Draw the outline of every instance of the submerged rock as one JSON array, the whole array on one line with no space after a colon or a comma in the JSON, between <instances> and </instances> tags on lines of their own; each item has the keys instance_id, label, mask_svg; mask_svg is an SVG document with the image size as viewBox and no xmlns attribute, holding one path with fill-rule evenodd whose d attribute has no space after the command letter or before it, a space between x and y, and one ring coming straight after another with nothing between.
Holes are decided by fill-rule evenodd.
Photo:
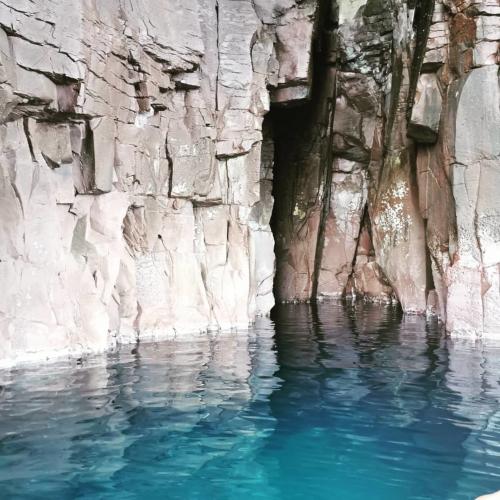
<instances>
[{"instance_id":1,"label":"submerged rock","mask_svg":"<svg viewBox=\"0 0 500 500\"><path fill-rule=\"evenodd\" d=\"M500 499L500 491L494 493L480 496L481 497L477 497L476 500L496 500Z\"/></svg>"}]
</instances>

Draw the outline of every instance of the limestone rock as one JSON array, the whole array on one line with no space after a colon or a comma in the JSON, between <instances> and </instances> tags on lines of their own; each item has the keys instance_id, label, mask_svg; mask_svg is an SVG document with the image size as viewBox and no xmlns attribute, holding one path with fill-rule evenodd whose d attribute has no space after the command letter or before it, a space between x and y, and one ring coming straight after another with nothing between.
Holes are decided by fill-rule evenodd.
<instances>
[{"instance_id":1,"label":"limestone rock","mask_svg":"<svg viewBox=\"0 0 500 500\"><path fill-rule=\"evenodd\" d=\"M419 79L416 101L412 109L412 114L408 130L408 135L420 143L433 143L437 141L442 109L442 99L437 78L435 74L422 74Z\"/></svg>"},{"instance_id":2,"label":"limestone rock","mask_svg":"<svg viewBox=\"0 0 500 500\"><path fill-rule=\"evenodd\" d=\"M271 101L268 86L276 86L279 70L284 84L310 84L310 62L316 1L272 5L265 26L261 20L267 12L248 1L231 2L206 0L154 2L145 1L92 3L64 0L49 3L41 1L0 5L0 29L2 166L0 242L2 274L12 285L10 298L1 299L3 363L30 357L102 350L118 341L248 325L257 314L267 314L273 305L274 241L269 225L272 208L272 170L261 163L262 121ZM298 45L291 35L296 27L304 31ZM32 281L20 281L25 271Z\"/></svg>"},{"instance_id":3,"label":"limestone rock","mask_svg":"<svg viewBox=\"0 0 500 500\"><path fill-rule=\"evenodd\" d=\"M500 252L500 202L495 190L500 180L500 140L496 132L500 123L500 86L497 66L487 66L474 70L460 81L454 89L455 97L453 148L453 193L457 216L458 242L453 264L449 269L447 280L449 284L447 326L451 332L469 335L475 332L482 335L497 336L499 331L498 314L500 310L499 280Z\"/></svg>"},{"instance_id":4,"label":"limestone rock","mask_svg":"<svg viewBox=\"0 0 500 500\"><path fill-rule=\"evenodd\" d=\"M352 173L334 173L332 177L332 188L330 196L330 209L325 228L325 237L321 268L319 276L318 292L319 296L334 297L340 297L344 296L348 280L352 273L364 213L367 199L367 179L364 170Z\"/></svg>"},{"instance_id":5,"label":"limestone rock","mask_svg":"<svg viewBox=\"0 0 500 500\"><path fill-rule=\"evenodd\" d=\"M319 6L317 1L312 0L306 1L294 4L279 17L276 30L276 39L275 48L278 67L277 87L272 93L272 102L277 103L288 103L292 101L300 101L309 98L312 79L312 47L314 27Z\"/></svg>"},{"instance_id":6,"label":"limestone rock","mask_svg":"<svg viewBox=\"0 0 500 500\"><path fill-rule=\"evenodd\" d=\"M356 264L354 272L352 276L353 283L350 292L355 298L360 297L370 302L387 303L392 303L394 292L389 282L383 273L379 265L373 260L364 262L364 258L358 258Z\"/></svg>"},{"instance_id":7,"label":"limestone rock","mask_svg":"<svg viewBox=\"0 0 500 500\"><path fill-rule=\"evenodd\" d=\"M90 2L75 0L2 1L0 5L0 279L9 289L0 295L0 364L103 350L117 343L245 326L271 309L275 301L351 296L388 302L396 297L406 312L437 313L453 335L498 336L500 311L500 209L497 193L500 184L499 9L495 2L351 0L336 3L313 0L142 0Z\"/></svg>"}]
</instances>

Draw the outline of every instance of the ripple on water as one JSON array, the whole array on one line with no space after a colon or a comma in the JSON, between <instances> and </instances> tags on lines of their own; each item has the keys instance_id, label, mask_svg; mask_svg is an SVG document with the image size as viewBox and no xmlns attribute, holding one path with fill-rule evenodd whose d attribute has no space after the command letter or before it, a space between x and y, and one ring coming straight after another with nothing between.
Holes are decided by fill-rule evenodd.
<instances>
[{"instance_id":1,"label":"ripple on water","mask_svg":"<svg viewBox=\"0 0 500 500\"><path fill-rule=\"evenodd\" d=\"M0 498L78 499L247 499L398 499L453 500L472 499L479 494L500 489L500 345L452 341L443 336L436 324L419 318L403 318L396 308L364 305L321 304L280 306L274 310L272 319L260 319L251 331L142 345L87 359L81 366L66 362L0 372Z\"/></svg>"}]
</instances>

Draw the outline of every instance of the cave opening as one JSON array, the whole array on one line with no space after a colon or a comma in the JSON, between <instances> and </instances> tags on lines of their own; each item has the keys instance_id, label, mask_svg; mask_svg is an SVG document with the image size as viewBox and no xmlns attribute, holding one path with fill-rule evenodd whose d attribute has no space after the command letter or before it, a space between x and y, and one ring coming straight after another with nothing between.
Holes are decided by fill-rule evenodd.
<instances>
[{"instance_id":1,"label":"cave opening","mask_svg":"<svg viewBox=\"0 0 500 500\"><path fill-rule=\"evenodd\" d=\"M315 29L308 99L275 100L264 120L264 142L272 142L273 156L273 171L272 192L274 204L270 223L275 242L276 271L273 290L276 302L305 302L332 298L363 297L377 302L396 303L396 292L376 259L374 244L382 231L372 219L373 200L369 200L369 183L376 184L384 161L384 152L381 134L383 129L380 108L384 98L377 77L348 69L340 54L341 37L338 30L338 9L335 2L321 2L320 24ZM294 95L293 89L287 89L287 95Z\"/></svg>"},{"instance_id":2,"label":"cave opening","mask_svg":"<svg viewBox=\"0 0 500 500\"><path fill-rule=\"evenodd\" d=\"M317 28L313 42L312 67L309 83L309 94L307 98L274 103L265 118L264 134L271 134L274 152L273 173L273 189L274 205L270 224L275 240L276 272L273 289L276 302L303 301L315 300L318 293L321 270L321 264L331 191L333 148L332 136L337 84L336 40L338 24L338 14L335 2L321 2L320 24ZM289 94L295 94L291 88Z\"/></svg>"},{"instance_id":3,"label":"cave opening","mask_svg":"<svg viewBox=\"0 0 500 500\"><path fill-rule=\"evenodd\" d=\"M272 131L274 148L273 187L274 206L271 221L271 226L275 240L276 272L274 284L274 294L277 302L293 300L307 300L312 298L316 250L321 210L320 202L321 166L321 129L317 119L317 102L313 95L309 101L294 106L274 107L265 119L271 124L267 129Z\"/></svg>"}]
</instances>

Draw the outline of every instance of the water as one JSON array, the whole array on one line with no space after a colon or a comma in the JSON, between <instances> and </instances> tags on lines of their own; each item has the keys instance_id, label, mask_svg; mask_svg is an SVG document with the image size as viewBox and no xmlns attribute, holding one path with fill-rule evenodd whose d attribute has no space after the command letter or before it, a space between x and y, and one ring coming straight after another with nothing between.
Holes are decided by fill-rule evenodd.
<instances>
[{"instance_id":1,"label":"water","mask_svg":"<svg viewBox=\"0 0 500 500\"><path fill-rule=\"evenodd\" d=\"M85 360L82 365L67 362L0 373L0 499L230 499L459 500L500 489L500 346L446 340L436 326L416 318L402 318L393 307L324 305L317 308L301 305L280 307L273 313L273 321L263 318L249 334L241 332L211 338L143 345L135 352L130 346L113 353Z\"/></svg>"}]
</instances>

